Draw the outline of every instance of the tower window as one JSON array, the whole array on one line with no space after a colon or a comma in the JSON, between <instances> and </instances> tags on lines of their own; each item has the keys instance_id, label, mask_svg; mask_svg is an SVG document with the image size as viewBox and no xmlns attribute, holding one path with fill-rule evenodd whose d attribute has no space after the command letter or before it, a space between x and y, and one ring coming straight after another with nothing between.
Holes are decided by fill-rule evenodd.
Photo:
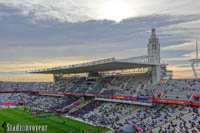
<instances>
[{"instance_id":1,"label":"tower window","mask_svg":"<svg viewBox=\"0 0 200 133\"><path fill-rule=\"evenodd\" d=\"M157 49L157 46L156 45L152 45L152 49Z\"/></svg>"}]
</instances>

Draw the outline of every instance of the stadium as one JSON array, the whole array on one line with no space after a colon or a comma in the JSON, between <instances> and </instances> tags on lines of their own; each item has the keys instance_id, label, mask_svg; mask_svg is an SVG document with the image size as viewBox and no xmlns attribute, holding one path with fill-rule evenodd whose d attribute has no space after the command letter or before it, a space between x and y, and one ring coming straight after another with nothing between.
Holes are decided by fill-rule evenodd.
<instances>
[{"instance_id":1,"label":"stadium","mask_svg":"<svg viewBox=\"0 0 200 133\"><path fill-rule=\"evenodd\" d=\"M120 59L111 58L84 63L37 70L27 71L27 73L36 74L52 74L54 82L0 82L0 123L3 127L3 122L14 124L18 123L32 125L48 125L47 132L54 133L116 133L179 133L196 133L200 132L200 79L196 78L192 79L173 79L173 72L166 69L168 64L163 63L160 58L160 45L158 37L156 35L156 30L153 28L148 42L147 49L147 55ZM0 130L2 133L5 129L1 128Z\"/></svg>"}]
</instances>

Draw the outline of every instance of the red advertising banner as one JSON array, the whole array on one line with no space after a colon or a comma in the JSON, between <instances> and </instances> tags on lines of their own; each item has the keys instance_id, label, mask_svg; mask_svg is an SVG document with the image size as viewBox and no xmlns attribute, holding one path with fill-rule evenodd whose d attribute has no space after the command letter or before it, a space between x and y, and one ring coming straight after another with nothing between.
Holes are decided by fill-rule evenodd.
<instances>
[{"instance_id":1,"label":"red advertising banner","mask_svg":"<svg viewBox=\"0 0 200 133\"><path fill-rule=\"evenodd\" d=\"M154 101L157 102L169 103L180 104L185 104L187 105L192 104L188 101L184 100L177 100L167 99L163 99L155 98Z\"/></svg>"},{"instance_id":2,"label":"red advertising banner","mask_svg":"<svg viewBox=\"0 0 200 133\"><path fill-rule=\"evenodd\" d=\"M0 105L7 106L11 106L17 103L15 102L8 102L2 103L1 101Z\"/></svg>"},{"instance_id":3,"label":"red advertising banner","mask_svg":"<svg viewBox=\"0 0 200 133\"><path fill-rule=\"evenodd\" d=\"M0 90L1 93L6 92L10 93L9 92L11 93L15 91L12 90Z\"/></svg>"},{"instance_id":4,"label":"red advertising banner","mask_svg":"<svg viewBox=\"0 0 200 133\"><path fill-rule=\"evenodd\" d=\"M64 92L65 95L69 95L73 92Z\"/></svg>"},{"instance_id":5,"label":"red advertising banner","mask_svg":"<svg viewBox=\"0 0 200 133\"><path fill-rule=\"evenodd\" d=\"M108 96L109 98L120 99L135 100L136 100L136 97L123 96L119 96L113 95L115 96Z\"/></svg>"},{"instance_id":6,"label":"red advertising banner","mask_svg":"<svg viewBox=\"0 0 200 133\"><path fill-rule=\"evenodd\" d=\"M200 103L198 102L192 102L192 105L200 106Z\"/></svg>"},{"instance_id":7,"label":"red advertising banner","mask_svg":"<svg viewBox=\"0 0 200 133\"><path fill-rule=\"evenodd\" d=\"M200 94L194 94L193 97L200 97Z\"/></svg>"}]
</instances>

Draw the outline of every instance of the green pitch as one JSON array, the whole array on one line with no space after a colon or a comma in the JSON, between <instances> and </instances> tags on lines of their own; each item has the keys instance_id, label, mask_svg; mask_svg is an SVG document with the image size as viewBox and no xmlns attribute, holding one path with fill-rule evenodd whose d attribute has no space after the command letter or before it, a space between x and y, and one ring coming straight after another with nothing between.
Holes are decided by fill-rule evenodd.
<instances>
[{"instance_id":1,"label":"green pitch","mask_svg":"<svg viewBox=\"0 0 200 133\"><path fill-rule=\"evenodd\" d=\"M3 133L4 131L2 127L3 122L9 123L12 124L17 124L17 123L29 125L46 125L48 126L47 133L79 133L82 131L80 130L85 130L86 133L96 133L99 131L103 131L108 130L104 127L97 127L84 123L66 118L61 117L57 117L54 115L47 117L40 118L32 116L28 111L24 112L23 108L14 108L12 109L0 109L0 133ZM17 132L20 133L22 132Z\"/></svg>"}]
</instances>

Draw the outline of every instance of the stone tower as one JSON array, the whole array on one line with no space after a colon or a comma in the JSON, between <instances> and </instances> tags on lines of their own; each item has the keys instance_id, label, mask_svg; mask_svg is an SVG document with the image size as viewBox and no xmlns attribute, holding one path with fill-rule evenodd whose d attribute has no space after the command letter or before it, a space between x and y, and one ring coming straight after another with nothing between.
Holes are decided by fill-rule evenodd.
<instances>
[{"instance_id":1,"label":"stone tower","mask_svg":"<svg viewBox=\"0 0 200 133\"><path fill-rule=\"evenodd\" d=\"M159 40L156 36L155 29L154 27L152 30L151 38L149 39L148 48L148 56L153 56L157 57L159 64L160 62L160 45Z\"/></svg>"}]
</instances>

